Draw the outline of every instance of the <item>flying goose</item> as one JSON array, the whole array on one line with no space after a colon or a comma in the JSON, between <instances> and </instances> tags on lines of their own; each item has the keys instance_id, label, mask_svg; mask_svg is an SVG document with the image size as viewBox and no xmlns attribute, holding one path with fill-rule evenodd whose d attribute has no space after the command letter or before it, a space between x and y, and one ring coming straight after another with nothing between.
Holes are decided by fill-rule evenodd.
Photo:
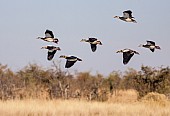
<instances>
[{"instance_id":1,"label":"flying goose","mask_svg":"<svg viewBox=\"0 0 170 116\"><path fill-rule=\"evenodd\" d=\"M45 37L43 38L44 37L39 37L36 39L41 39L45 41L50 42L58 43L59 40L56 38L54 38L54 36L53 32L47 29L45 32Z\"/></svg>"},{"instance_id":2,"label":"flying goose","mask_svg":"<svg viewBox=\"0 0 170 116\"><path fill-rule=\"evenodd\" d=\"M145 44L140 44L139 47L143 47L148 48L153 52L156 50L154 49L162 49L158 46L154 44L156 43L152 41L147 41L147 43Z\"/></svg>"},{"instance_id":3,"label":"flying goose","mask_svg":"<svg viewBox=\"0 0 170 116\"><path fill-rule=\"evenodd\" d=\"M66 60L65 68L69 68L74 65L74 63L78 61L82 61L83 60L79 58L74 56L68 56L62 55L58 58L65 58Z\"/></svg>"},{"instance_id":4,"label":"flying goose","mask_svg":"<svg viewBox=\"0 0 170 116\"><path fill-rule=\"evenodd\" d=\"M47 58L48 60L52 60L57 50L62 50L58 47L54 47L56 46L47 45L49 46L45 46L40 49L48 49L48 53Z\"/></svg>"},{"instance_id":5,"label":"flying goose","mask_svg":"<svg viewBox=\"0 0 170 116\"><path fill-rule=\"evenodd\" d=\"M124 50L120 50L115 53L123 53L123 64L125 65L129 62L131 58L134 54L138 54L138 55L140 54L136 51L129 49L122 49Z\"/></svg>"},{"instance_id":6,"label":"flying goose","mask_svg":"<svg viewBox=\"0 0 170 116\"><path fill-rule=\"evenodd\" d=\"M130 10L125 11L123 13L123 17L116 16L113 18L117 18L126 22L130 22L137 23L133 16L132 15L132 11Z\"/></svg>"},{"instance_id":7,"label":"flying goose","mask_svg":"<svg viewBox=\"0 0 170 116\"><path fill-rule=\"evenodd\" d=\"M90 43L92 52L95 52L97 48L97 44L102 45L101 41L100 41L96 38L89 38L87 39L83 39L79 42L86 42Z\"/></svg>"}]
</instances>

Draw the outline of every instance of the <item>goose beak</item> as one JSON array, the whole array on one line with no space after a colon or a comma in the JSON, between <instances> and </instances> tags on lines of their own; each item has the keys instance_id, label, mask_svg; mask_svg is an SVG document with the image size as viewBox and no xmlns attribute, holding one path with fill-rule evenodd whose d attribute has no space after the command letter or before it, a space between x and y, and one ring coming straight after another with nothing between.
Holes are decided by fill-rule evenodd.
<instances>
[{"instance_id":1,"label":"goose beak","mask_svg":"<svg viewBox=\"0 0 170 116\"><path fill-rule=\"evenodd\" d=\"M83 39L79 42L82 42L86 39Z\"/></svg>"},{"instance_id":2,"label":"goose beak","mask_svg":"<svg viewBox=\"0 0 170 116\"><path fill-rule=\"evenodd\" d=\"M64 55L60 55L62 56L59 56L59 58L64 58Z\"/></svg>"},{"instance_id":3,"label":"goose beak","mask_svg":"<svg viewBox=\"0 0 170 116\"><path fill-rule=\"evenodd\" d=\"M137 47L142 47L142 44L141 44Z\"/></svg>"}]
</instances>

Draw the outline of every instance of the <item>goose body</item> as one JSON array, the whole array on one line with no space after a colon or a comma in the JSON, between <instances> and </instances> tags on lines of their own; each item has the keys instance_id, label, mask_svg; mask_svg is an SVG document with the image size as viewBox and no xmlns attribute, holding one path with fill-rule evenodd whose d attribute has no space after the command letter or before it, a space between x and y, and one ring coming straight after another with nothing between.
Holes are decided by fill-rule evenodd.
<instances>
[{"instance_id":1,"label":"goose body","mask_svg":"<svg viewBox=\"0 0 170 116\"><path fill-rule=\"evenodd\" d=\"M54 38L54 35L52 31L48 30L46 30L45 33L45 37L43 38L44 37L39 37L36 39L41 39L45 41L50 42L58 43L59 40L56 38Z\"/></svg>"},{"instance_id":2,"label":"goose body","mask_svg":"<svg viewBox=\"0 0 170 116\"><path fill-rule=\"evenodd\" d=\"M115 53L123 53L123 64L126 65L130 60L134 54L138 54L138 55L140 54L136 51L129 49L122 49L124 50L120 50Z\"/></svg>"},{"instance_id":3,"label":"goose body","mask_svg":"<svg viewBox=\"0 0 170 116\"><path fill-rule=\"evenodd\" d=\"M117 18L126 22L130 22L137 23L133 16L132 15L132 11L130 10L125 11L123 12L123 16L122 17L118 16L113 17L116 18Z\"/></svg>"},{"instance_id":4,"label":"goose body","mask_svg":"<svg viewBox=\"0 0 170 116\"><path fill-rule=\"evenodd\" d=\"M48 60L52 60L57 50L62 50L58 47L54 47L56 46L47 45L49 46L42 47L41 49L48 49L47 61Z\"/></svg>"},{"instance_id":5,"label":"goose body","mask_svg":"<svg viewBox=\"0 0 170 116\"><path fill-rule=\"evenodd\" d=\"M102 45L101 41L100 41L96 38L90 38L86 39L82 39L81 42L86 42L90 43L91 48L92 52L95 52L97 48L97 44Z\"/></svg>"},{"instance_id":6,"label":"goose body","mask_svg":"<svg viewBox=\"0 0 170 116\"><path fill-rule=\"evenodd\" d=\"M69 68L73 66L77 61L81 61L83 60L75 56L69 56L61 55L60 58L65 58L66 60L65 68Z\"/></svg>"},{"instance_id":7,"label":"goose body","mask_svg":"<svg viewBox=\"0 0 170 116\"><path fill-rule=\"evenodd\" d=\"M143 47L148 48L153 52L156 50L154 49L162 49L158 46L154 44L156 43L152 41L148 41L146 42L148 43L139 45L139 47Z\"/></svg>"}]
</instances>

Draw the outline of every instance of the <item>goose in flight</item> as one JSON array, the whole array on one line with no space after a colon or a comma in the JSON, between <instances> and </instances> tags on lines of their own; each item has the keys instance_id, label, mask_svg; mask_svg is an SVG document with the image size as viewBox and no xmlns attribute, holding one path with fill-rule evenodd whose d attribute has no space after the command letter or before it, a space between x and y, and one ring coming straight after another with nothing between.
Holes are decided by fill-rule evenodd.
<instances>
[{"instance_id":1,"label":"goose in flight","mask_svg":"<svg viewBox=\"0 0 170 116\"><path fill-rule=\"evenodd\" d=\"M86 42L90 43L92 52L95 52L97 48L97 44L102 45L101 41L100 41L96 38L89 38L87 39L82 39L81 42Z\"/></svg>"},{"instance_id":2,"label":"goose in flight","mask_svg":"<svg viewBox=\"0 0 170 116\"><path fill-rule=\"evenodd\" d=\"M57 44L59 40L56 38L54 38L54 36L53 32L47 29L45 32L45 37L43 38L44 37L39 37L36 39L41 39L48 42L53 42Z\"/></svg>"},{"instance_id":3,"label":"goose in flight","mask_svg":"<svg viewBox=\"0 0 170 116\"><path fill-rule=\"evenodd\" d=\"M160 49L158 50L162 49L158 46L154 44L156 43L152 41L147 41L147 43L145 44L140 44L139 47L143 47L148 48L153 52L156 50L154 49Z\"/></svg>"},{"instance_id":4,"label":"goose in flight","mask_svg":"<svg viewBox=\"0 0 170 116\"><path fill-rule=\"evenodd\" d=\"M130 60L134 54L138 54L138 55L140 54L136 51L129 49L122 49L124 50L120 50L115 53L123 53L123 64L126 65Z\"/></svg>"},{"instance_id":5,"label":"goose in flight","mask_svg":"<svg viewBox=\"0 0 170 116\"><path fill-rule=\"evenodd\" d=\"M65 58L66 60L65 68L69 68L73 66L77 61L81 61L83 60L75 56L70 56L62 55L58 58Z\"/></svg>"},{"instance_id":6,"label":"goose in flight","mask_svg":"<svg viewBox=\"0 0 170 116\"><path fill-rule=\"evenodd\" d=\"M125 11L123 12L123 16L122 17L118 16L113 17L116 18L117 18L126 22L130 22L137 23L133 16L132 15L132 11L130 10Z\"/></svg>"},{"instance_id":7,"label":"goose in flight","mask_svg":"<svg viewBox=\"0 0 170 116\"><path fill-rule=\"evenodd\" d=\"M47 59L50 60L52 60L57 50L62 50L58 47L54 47L56 46L47 45L49 46L45 46L40 49L47 49L48 51Z\"/></svg>"}]
</instances>

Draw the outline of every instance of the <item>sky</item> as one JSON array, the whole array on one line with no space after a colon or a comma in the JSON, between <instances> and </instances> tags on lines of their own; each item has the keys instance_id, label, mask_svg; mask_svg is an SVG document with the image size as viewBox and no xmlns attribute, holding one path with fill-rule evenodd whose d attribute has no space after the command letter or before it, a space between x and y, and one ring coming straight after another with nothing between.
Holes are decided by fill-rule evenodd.
<instances>
[{"instance_id":1,"label":"sky","mask_svg":"<svg viewBox=\"0 0 170 116\"><path fill-rule=\"evenodd\" d=\"M84 72L88 71L94 74L99 73L104 75L108 75L113 71L124 71L129 68L133 68L137 70L140 70L141 65L156 67L165 66L170 66L170 23L169 21L170 17L169 13L170 9L170 1L166 0L162 1L158 0L151 0L147 1L141 0L92 0L31 0L0 0L0 33L0 63L5 65L6 63L11 70L17 71L23 68L29 64L33 64L35 63L46 68L51 67L52 62L47 60L47 50L39 49L43 46L50 45L60 46L61 50L56 53L53 61L60 63L62 70L72 72L78 71L79 72ZM141 55L134 55L127 65L123 65L122 60L122 54L117 54L116 51L125 48L129 48L138 51ZM69 69L64 68L66 59L60 59L59 55L73 55L82 59L82 62L76 62L74 66ZM49 43L35 38L40 37L44 37L44 33L46 29L52 30L54 34L59 40L59 44ZM90 44L79 42L83 38L87 39L89 37L96 37L104 44L97 47L97 51L93 53L90 48ZM138 23L129 23L113 18L115 16L122 16L122 12L126 10L131 10L137 22ZM145 44L147 40L154 40L161 48L161 50L156 50L153 54L149 49L137 47L141 44Z\"/></svg>"}]
</instances>

